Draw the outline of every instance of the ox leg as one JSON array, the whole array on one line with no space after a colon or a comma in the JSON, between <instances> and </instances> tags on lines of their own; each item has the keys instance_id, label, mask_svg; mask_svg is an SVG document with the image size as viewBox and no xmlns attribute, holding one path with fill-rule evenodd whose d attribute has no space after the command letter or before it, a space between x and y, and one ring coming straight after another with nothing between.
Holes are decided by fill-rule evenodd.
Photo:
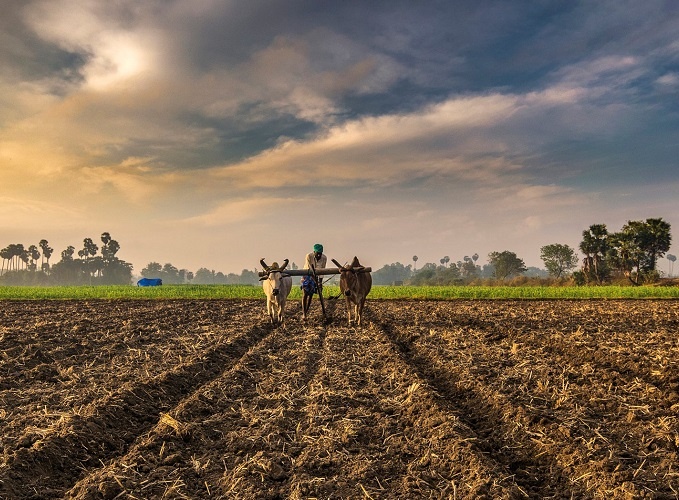
<instances>
[{"instance_id":1,"label":"ox leg","mask_svg":"<svg viewBox=\"0 0 679 500\"><path fill-rule=\"evenodd\" d=\"M279 325L283 326L284 322L284 307L282 303L279 303L278 306L278 313L277 311L278 323Z\"/></svg>"},{"instance_id":2,"label":"ox leg","mask_svg":"<svg viewBox=\"0 0 679 500\"><path fill-rule=\"evenodd\" d=\"M348 296L346 297L345 297L347 308L348 321L348 325L351 326L352 318L352 304Z\"/></svg>"},{"instance_id":3,"label":"ox leg","mask_svg":"<svg viewBox=\"0 0 679 500\"><path fill-rule=\"evenodd\" d=\"M275 325L274 316L273 306L272 302L270 298L268 298L267 301L267 313L271 322L272 325Z\"/></svg>"},{"instance_id":4,"label":"ox leg","mask_svg":"<svg viewBox=\"0 0 679 500\"><path fill-rule=\"evenodd\" d=\"M363 300L360 300L356 307L357 322L358 326L360 326L362 321L362 316L365 299L361 299Z\"/></svg>"}]
</instances>

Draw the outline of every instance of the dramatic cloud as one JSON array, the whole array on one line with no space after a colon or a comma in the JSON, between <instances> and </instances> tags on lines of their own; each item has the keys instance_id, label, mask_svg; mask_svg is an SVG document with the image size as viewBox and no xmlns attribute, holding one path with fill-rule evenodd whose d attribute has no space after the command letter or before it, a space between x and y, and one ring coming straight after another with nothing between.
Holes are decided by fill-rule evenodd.
<instances>
[{"instance_id":1,"label":"dramatic cloud","mask_svg":"<svg viewBox=\"0 0 679 500\"><path fill-rule=\"evenodd\" d=\"M539 247L556 241L577 247L583 229L599 221L615 228L629 219L661 216L676 226L679 144L679 8L666 2L531 2L520 7L500 1L415 3L404 1L351 2L174 0L170 1L37 0L4 3L0 29L0 210L1 246L47 238L57 250L109 230L122 245L122 257L133 262L137 272L152 259L195 270L204 266L228 272L256 266L260 257L301 259L312 243L323 240L329 253L343 261L357 254L373 267L419 255L422 262L505 249L516 251L530 265L539 265Z\"/></svg>"}]
</instances>

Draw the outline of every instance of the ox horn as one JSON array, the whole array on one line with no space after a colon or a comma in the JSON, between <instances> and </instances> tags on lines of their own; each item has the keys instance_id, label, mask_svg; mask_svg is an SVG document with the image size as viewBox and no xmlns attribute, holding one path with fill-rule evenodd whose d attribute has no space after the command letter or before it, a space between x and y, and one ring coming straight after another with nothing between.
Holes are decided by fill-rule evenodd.
<instances>
[{"instance_id":1,"label":"ox horn","mask_svg":"<svg viewBox=\"0 0 679 500\"><path fill-rule=\"evenodd\" d=\"M283 271L285 269L289 262L289 259L285 259L282 266L278 269L281 271Z\"/></svg>"},{"instance_id":2,"label":"ox horn","mask_svg":"<svg viewBox=\"0 0 679 500\"><path fill-rule=\"evenodd\" d=\"M331 259L332 263L336 265L339 269L343 270L346 268L340 264L337 260L333 259Z\"/></svg>"},{"instance_id":3,"label":"ox horn","mask_svg":"<svg viewBox=\"0 0 679 500\"><path fill-rule=\"evenodd\" d=\"M263 257L261 260L260 258L260 264L262 265L264 270L268 272L270 269L265 262Z\"/></svg>"}]
</instances>

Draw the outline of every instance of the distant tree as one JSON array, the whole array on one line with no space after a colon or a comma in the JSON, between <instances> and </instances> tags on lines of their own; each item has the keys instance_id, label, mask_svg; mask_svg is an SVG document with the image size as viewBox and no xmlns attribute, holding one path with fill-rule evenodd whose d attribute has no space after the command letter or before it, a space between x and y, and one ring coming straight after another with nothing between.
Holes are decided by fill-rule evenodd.
<instances>
[{"instance_id":1,"label":"distant tree","mask_svg":"<svg viewBox=\"0 0 679 500\"><path fill-rule=\"evenodd\" d=\"M50 267L49 262L53 252L53 248L50 247L46 239L42 239L39 243L39 247L41 248L42 252L41 268L44 272L48 272Z\"/></svg>"},{"instance_id":2,"label":"distant tree","mask_svg":"<svg viewBox=\"0 0 679 500\"><path fill-rule=\"evenodd\" d=\"M61 256L61 260L64 261L73 260L73 256L76 249L72 246L68 246L65 250L62 251Z\"/></svg>"},{"instance_id":3,"label":"distant tree","mask_svg":"<svg viewBox=\"0 0 679 500\"><path fill-rule=\"evenodd\" d=\"M642 222L637 220L637 236L638 244L645 254L642 264L643 270L652 272L656 271L657 259L662 258L669 249L671 244L671 227L669 223L659 218L649 218Z\"/></svg>"},{"instance_id":4,"label":"distant tree","mask_svg":"<svg viewBox=\"0 0 679 500\"><path fill-rule=\"evenodd\" d=\"M547 270L538 268L539 267L529 266L523 274L524 276L529 277L542 278L546 278L550 276L550 274Z\"/></svg>"},{"instance_id":5,"label":"distant tree","mask_svg":"<svg viewBox=\"0 0 679 500\"><path fill-rule=\"evenodd\" d=\"M437 266L432 263L425 263L419 271L415 273L411 280L411 284L417 286L428 284L432 281L437 271Z\"/></svg>"},{"instance_id":6,"label":"distant tree","mask_svg":"<svg viewBox=\"0 0 679 500\"><path fill-rule=\"evenodd\" d=\"M670 246L671 241L670 224L660 219L646 219L646 221L629 221L622 227L621 231L610 236L610 241L608 246L607 259L610 265L636 285L640 284L644 281L651 281L657 278L658 274L656 270L657 259L664 256Z\"/></svg>"},{"instance_id":7,"label":"distant tree","mask_svg":"<svg viewBox=\"0 0 679 500\"><path fill-rule=\"evenodd\" d=\"M18 245L19 248L20 246L20 251L18 255L20 262L23 264L22 269L26 269L28 265L29 259L29 251L22 245Z\"/></svg>"},{"instance_id":8,"label":"distant tree","mask_svg":"<svg viewBox=\"0 0 679 500\"><path fill-rule=\"evenodd\" d=\"M193 279L193 283L198 284L212 284L214 281L214 277L212 271L204 267L197 270Z\"/></svg>"},{"instance_id":9,"label":"distant tree","mask_svg":"<svg viewBox=\"0 0 679 500\"><path fill-rule=\"evenodd\" d=\"M578 262L578 258L574 249L564 244L552 244L541 247L541 257L549 274L555 278L559 278L567 274L571 270L577 266Z\"/></svg>"},{"instance_id":10,"label":"distant tree","mask_svg":"<svg viewBox=\"0 0 679 500\"><path fill-rule=\"evenodd\" d=\"M257 273L253 271L247 269L243 269L240 276L240 284L249 285L254 285L259 284L259 277Z\"/></svg>"},{"instance_id":11,"label":"distant tree","mask_svg":"<svg viewBox=\"0 0 679 500\"><path fill-rule=\"evenodd\" d=\"M162 271L162 267L160 263L155 262L151 262L146 265L141 271L142 277L155 278L160 277Z\"/></svg>"},{"instance_id":12,"label":"distant tree","mask_svg":"<svg viewBox=\"0 0 679 500\"><path fill-rule=\"evenodd\" d=\"M487 263L482 266L481 270L480 277L485 278L491 278L495 277L495 268L491 263Z\"/></svg>"},{"instance_id":13,"label":"distant tree","mask_svg":"<svg viewBox=\"0 0 679 500\"><path fill-rule=\"evenodd\" d=\"M469 259L462 263L461 270L463 277L470 279L476 278L480 273L480 269L475 263L474 259Z\"/></svg>"},{"instance_id":14,"label":"distant tree","mask_svg":"<svg viewBox=\"0 0 679 500\"><path fill-rule=\"evenodd\" d=\"M412 259L414 263L414 267L413 268L415 272L417 270L416 265L416 264L418 260L418 256L416 255L415 254L412 258Z\"/></svg>"},{"instance_id":15,"label":"distant tree","mask_svg":"<svg viewBox=\"0 0 679 500\"><path fill-rule=\"evenodd\" d=\"M19 271L22 267L22 263L28 263L28 252L25 248L23 244L9 244L3 251L5 257L2 258L8 260L7 271Z\"/></svg>"},{"instance_id":16,"label":"distant tree","mask_svg":"<svg viewBox=\"0 0 679 500\"><path fill-rule=\"evenodd\" d=\"M178 272L178 282L179 284L183 284L186 283L187 279L187 275L188 271L185 269L180 269Z\"/></svg>"},{"instance_id":17,"label":"distant tree","mask_svg":"<svg viewBox=\"0 0 679 500\"><path fill-rule=\"evenodd\" d=\"M461 276L460 269L455 265L451 265L447 267L443 265L437 266L432 263L426 263L420 270L414 273L408 283L417 286L426 285L452 285L461 284ZM443 263L445 265L445 259Z\"/></svg>"},{"instance_id":18,"label":"distant tree","mask_svg":"<svg viewBox=\"0 0 679 500\"><path fill-rule=\"evenodd\" d=\"M583 261L582 271L585 282L595 282L599 285L609 277L609 271L605 261L609 246L608 237L608 232L605 224L595 224L590 226L588 230L583 231L583 239L579 247L585 257Z\"/></svg>"},{"instance_id":19,"label":"distant tree","mask_svg":"<svg viewBox=\"0 0 679 500\"><path fill-rule=\"evenodd\" d=\"M28 254L30 261L29 265L29 269L31 272L35 272L37 268L37 261L41 255L36 245L30 245L28 249Z\"/></svg>"},{"instance_id":20,"label":"distant tree","mask_svg":"<svg viewBox=\"0 0 679 500\"><path fill-rule=\"evenodd\" d=\"M94 272L94 267L90 265L91 263L91 258L95 256L99 248L98 247L91 238L85 238L83 241L83 248L78 251L78 255L83 262L84 260L84 264L82 267L89 278L93 277L92 276ZM89 283L91 284L91 278Z\"/></svg>"},{"instance_id":21,"label":"distant tree","mask_svg":"<svg viewBox=\"0 0 679 500\"><path fill-rule=\"evenodd\" d=\"M91 238L85 238L83 241L83 249L77 253L78 255L85 258L86 260L90 258L95 256L99 248L98 247Z\"/></svg>"},{"instance_id":22,"label":"distant tree","mask_svg":"<svg viewBox=\"0 0 679 500\"><path fill-rule=\"evenodd\" d=\"M70 245L61 252L61 260L52 266L50 270L50 275L54 282L59 285L80 284L81 280L79 279L81 271L80 270L79 263L73 258L76 248Z\"/></svg>"},{"instance_id":23,"label":"distant tree","mask_svg":"<svg viewBox=\"0 0 679 500\"><path fill-rule=\"evenodd\" d=\"M412 274L412 270L410 265L406 266L398 262L393 264L385 265L380 269L372 273L373 284L378 285L390 285L398 281L406 281Z\"/></svg>"},{"instance_id":24,"label":"distant tree","mask_svg":"<svg viewBox=\"0 0 679 500\"><path fill-rule=\"evenodd\" d=\"M7 266L9 269L9 263L12 256L12 255L11 251L9 247L7 247L0 250L0 258L2 258L2 270L0 273L0 275L4 274L5 268L5 261L7 261Z\"/></svg>"},{"instance_id":25,"label":"distant tree","mask_svg":"<svg viewBox=\"0 0 679 500\"><path fill-rule=\"evenodd\" d=\"M493 265L494 269L495 277L503 280L509 277L520 274L526 271L526 267L523 260L517 257L517 256L514 252L506 251L501 252L492 252L488 255L490 264Z\"/></svg>"},{"instance_id":26,"label":"distant tree","mask_svg":"<svg viewBox=\"0 0 679 500\"><path fill-rule=\"evenodd\" d=\"M170 263L166 263L162 268L161 277L164 283L169 284L180 284L179 274L179 270L174 266Z\"/></svg>"},{"instance_id":27,"label":"distant tree","mask_svg":"<svg viewBox=\"0 0 679 500\"><path fill-rule=\"evenodd\" d=\"M110 233L104 232L101 236L102 245L101 252L103 259L106 263L110 263L115 261L117 252L120 250L120 246L118 242L111 237Z\"/></svg>"}]
</instances>

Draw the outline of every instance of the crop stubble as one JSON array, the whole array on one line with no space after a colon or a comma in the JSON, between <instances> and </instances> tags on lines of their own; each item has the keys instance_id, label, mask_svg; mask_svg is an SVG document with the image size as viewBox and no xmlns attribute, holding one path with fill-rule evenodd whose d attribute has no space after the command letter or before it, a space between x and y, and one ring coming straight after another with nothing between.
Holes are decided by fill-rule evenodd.
<instances>
[{"instance_id":1,"label":"crop stubble","mask_svg":"<svg viewBox=\"0 0 679 500\"><path fill-rule=\"evenodd\" d=\"M679 339L679 301L370 301L361 328L346 327L343 307L337 307L330 325L320 322L319 310L308 324L300 323L300 305L293 302L285 329L272 329L266 322L263 301L118 301L2 302L0 310L0 498L614 498L679 498Z\"/></svg>"}]
</instances>

